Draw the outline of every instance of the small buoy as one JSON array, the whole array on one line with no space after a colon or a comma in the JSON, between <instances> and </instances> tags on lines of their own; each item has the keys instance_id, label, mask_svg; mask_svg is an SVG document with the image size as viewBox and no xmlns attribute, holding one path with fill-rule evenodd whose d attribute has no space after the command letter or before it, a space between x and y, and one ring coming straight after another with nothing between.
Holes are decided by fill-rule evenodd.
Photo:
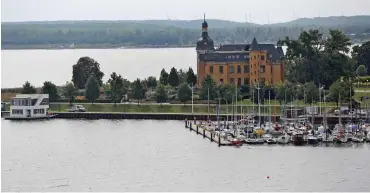
<instances>
[{"instance_id":1,"label":"small buoy","mask_svg":"<svg viewBox=\"0 0 370 193\"><path fill-rule=\"evenodd\" d=\"M268 179L271 177L267 176L267 180Z\"/></svg>"}]
</instances>

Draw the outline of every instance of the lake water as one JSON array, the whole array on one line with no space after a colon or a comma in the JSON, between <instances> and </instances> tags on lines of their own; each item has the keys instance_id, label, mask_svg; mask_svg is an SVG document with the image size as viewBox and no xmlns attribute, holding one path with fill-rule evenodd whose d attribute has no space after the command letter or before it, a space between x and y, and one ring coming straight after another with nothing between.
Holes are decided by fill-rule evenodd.
<instances>
[{"instance_id":1,"label":"lake water","mask_svg":"<svg viewBox=\"0 0 370 193\"><path fill-rule=\"evenodd\" d=\"M105 73L104 81L108 80L112 72L116 72L120 74L125 78L132 80L139 78L145 78L149 76L154 76L159 77L161 69L164 68L169 72L172 67L186 69L192 67L196 72L196 53L195 48L161 48L159 49L76 49L54 50L2 50L1 83L1 88L21 87L27 80L36 86L42 86L43 82L47 80L51 81L57 85L63 85L72 79L72 66L77 63L79 58L85 56L91 57L100 63L101 71Z\"/></svg>"},{"instance_id":2,"label":"lake water","mask_svg":"<svg viewBox=\"0 0 370 193\"><path fill-rule=\"evenodd\" d=\"M271 145L253 146L244 146L240 148L228 147L221 147L184 128L183 122L171 121L89 120L57 120L26 122L14 122L2 120L2 145L2 191L58 191L87 191L239 191L368 191L370 187L370 144L347 145L340 147L333 146L303 147Z\"/></svg>"}]
</instances>

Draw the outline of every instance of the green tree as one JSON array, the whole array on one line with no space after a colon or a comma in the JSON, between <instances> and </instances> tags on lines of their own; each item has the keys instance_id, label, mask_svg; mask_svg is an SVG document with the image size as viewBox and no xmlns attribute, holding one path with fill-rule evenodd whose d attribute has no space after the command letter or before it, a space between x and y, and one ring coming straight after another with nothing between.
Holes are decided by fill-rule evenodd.
<instances>
[{"instance_id":1,"label":"green tree","mask_svg":"<svg viewBox=\"0 0 370 193\"><path fill-rule=\"evenodd\" d=\"M176 69L176 68L173 67L173 69L172 67L169 75L168 80L169 85L173 86L171 87L175 87L179 86L179 80L178 73Z\"/></svg>"},{"instance_id":2,"label":"green tree","mask_svg":"<svg viewBox=\"0 0 370 193\"><path fill-rule=\"evenodd\" d=\"M76 98L78 92L77 91L77 90L72 82L67 82L63 88L63 93L64 97L68 98L70 104L72 104L75 99L75 96Z\"/></svg>"},{"instance_id":3,"label":"green tree","mask_svg":"<svg viewBox=\"0 0 370 193\"><path fill-rule=\"evenodd\" d=\"M307 83L303 85L304 89L304 94L307 96L303 97L307 100L305 102L309 104L311 104L315 101L319 101L319 89L312 81Z\"/></svg>"},{"instance_id":4,"label":"green tree","mask_svg":"<svg viewBox=\"0 0 370 193\"><path fill-rule=\"evenodd\" d=\"M126 94L127 91L123 84L123 79L121 75L117 75L116 72L114 72L110 75L110 79L108 80L109 86L111 89L111 98L114 103L115 107L116 106L116 102L122 99L123 94Z\"/></svg>"},{"instance_id":5,"label":"green tree","mask_svg":"<svg viewBox=\"0 0 370 193\"><path fill-rule=\"evenodd\" d=\"M161 105L168 100L168 95L164 85L160 84L158 86L157 84L156 91L156 96L155 94L156 101L157 103L161 103Z\"/></svg>"},{"instance_id":6,"label":"green tree","mask_svg":"<svg viewBox=\"0 0 370 193\"><path fill-rule=\"evenodd\" d=\"M178 93L178 97L181 102L185 104L187 101L191 100L192 94L192 93L191 89L188 84L184 83L182 83L179 88Z\"/></svg>"},{"instance_id":7,"label":"green tree","mask_svg":"<svg viewBox=\"0 0 370 193\"><path fill-rule=\"evenodd\" d=\"M277 90L277 98L280 102L280 104L288 103L292 101L294 96L296 95L296 90L295 85L289 82L285 82L284 84L277 85L276 92Z\"/></svg>"},{"instance_id":8,"label":"green tree","mask_svg":"<svg viewBox=\"0 0 370 193\"><path fill-rule=\"evenodd\" d=\"M41 90L42 90L42 93L47 94L49 94L49 98L52 102L53 101L59 98L58 91L56 85L49 81L45 81L43 84L43 86Z\"/></svg>"},{"instance_id":9,"label":"green tree","mask_svg":"<svg viewBox=\"0 0 370 193\"><path fill-rule=\"evenodd\" d=\"M354 93L354 90L350 82L339 79L330 86L329 92L329 96L332 100L336 102L338 107L339 102L349 101L351 94L353 97Z\"/></svg>"},{"instance_id":10,"label":"green tree","mask_svg":"<svg viewBox=\"0 0 370 193\"><path fill-rule=\"evenodd\" d=\"M197 78L195 74L194 73L193 69L190 67L189 68L187 72L187 77L186 82L190 85L195 85L197 82Z\"/></svg>"},{"instance_id":11,"label":"green tree","mask_svg":"<svg viewBox=\"0 0 370 193\"><path fill-rule=\"evenodd\" d=\"M228 102L226 103L231 104L231 102L235 100L235 95L236 93L238 97L236 98L240 99L240 90L235 87L235 85L231 84L225 84L223 85L219 85L216 92L218 92L218 97L220 97L222 102Z\"/></svg>"},{"instance_id":12,"label":"green tree","mask_svg":"<svg viewBox=\"0 0 370 193\"><path fill-rule=\"evenodd\" d=\"M137 79L132 83L131 87L132 97L137 100L139 106L140 103L140 100L144 99L145 93L145 89L143 85L141 80L139 79Z\"/></svg>"},{"instance_id":13,"label":"green tree","mask_svg":"<svg viewBox=\"0 0 370 193\"><path fill-rule=\"evenodd\" d=\"M367 74L367 70L365 66L366 65L361 65L357 68L356 73L356 75L359 76L366 76Z\"/></svg>"},{"instance_id":14,"label":"green tree","mask_svg":"<svg viewBox=\"0 0 370 193\"><path fill-rule=\"evenodd\" d=\"M187 72L186 72L182 69L180 69L178 70L179 84L185 83L187 80Z\"/></svg>"},{"instance_id":15,"label":"green tree","mask_svg":"<svg viewBox=\"0 0 370 193\"><path fill-rule=\"evenodd\" d=\"M100 85L98 81L93 74L88 79L86 84L85 87L86 88L85 93L85 98L90 101L91 101L92 105L99 97L100 93Z\"/></svg>"},{"instance_id":16,"label":"green tree","mask_svg":"<svg viewBox=\"0 0 370 193\"><path fill-rule=\"evenodd\" d=\"M297 40L291 40L287 37L283 42L287 45L285 72L287 79L291 82L303 84L312 81L317 85L321 84L330 85L342 76L346 79L353 77L354 68L354 64L350 58L346 54L349 50L351 43L345 34L337 30L330 30L327 40L318 30L310 30L308 31L303 31Z\"/></svg>"},{"instance_id":17,"label":"green tree","mask_svg":"<svg viewBox=\"0 0 370 193\"><path fill-rule=\"evenodd\" d=\"M368 41L364 43L360 46L357 46L357 45L353 47L352 56L352 58L356 61L358 65L363 64L367 69L367 74L370 75L370 41Z\"/></svg>"},{"instance_id":18,"label":"green tree","mask_svg":"<svg viewBox=\"0 0 370 193\"><path fill-rule=\"evenodd\" d=\"M204 79L202 83L202 87L200 93L200 98L203 100L208 100L208 90L209 92L209 98L210 100L214 100L218 95L217 94L217 90L216 83L209 74Z\"/></svg>"},{"instance_id":19,"label":"green tree","mask_svg":"<svg viewBox=\"0 0 370 193\"><path fill-rule=\"evenodd\" d=\"M27 80L23 86L21 93L24 94L35 94L36 92L36 88L33 86L32 86Z\"/></svg>"},{"instance_id":20,"label":"green tree","mask_svg":"<svg viewBox=\"0 0 370 193\"><path fill-rule=\"evenodd\" d=\"M164 68L161 70L160 76L160 80L159 78L160 84L167 85L168 85L169 74L166 72Z\"/></svg>"},{"instance_id":21,"label":"green tree","mask_svg":"<svg viewBox=\"0 0 370 193\"><path fill-rule=\"evenodd\" d=\"M102 83L102 79L104 75L104 73L100 71L100 64L96 61L93 59L89 57L81 57L73 67L72 81L76 87L76 88L80 89L84 89L87 82L87 81L91 75L95 76L95 78L98 82L101 87Z\"/></svg>"},{"instance_id":22,"label":"green tree","mask_svg":"<svg viewBox=\"0 0 370 193\"><path fill-rule=\"evenodd\" d=\"M147 80L146 83L147 81L147 86L149 89L153 89L157 87L157 81L156 77L152 76L150 76L150 78L149 76Z\"/></svg>"}]
</instances>

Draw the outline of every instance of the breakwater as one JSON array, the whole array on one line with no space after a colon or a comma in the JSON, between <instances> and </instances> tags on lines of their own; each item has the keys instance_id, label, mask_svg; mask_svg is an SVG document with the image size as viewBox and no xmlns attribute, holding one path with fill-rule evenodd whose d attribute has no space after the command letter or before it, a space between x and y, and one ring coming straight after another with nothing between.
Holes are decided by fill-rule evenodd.
<instances>
[{"instance_id":1,"label":"breakwater","mask_svg":"<svg viewBox=\"0 0 370 193\"><path fill-rule=\"evenodd\" d=\"M200 120L217 120L217 114L206 114L178 113L141 113L105 112L51 112L50 114L57 115L53 118L62 119L124 119L143 120L147 119L148 120L186 120L184 119L193 120L193 119ZM367 117L359 117L353 116L353 117L346 115L342 115L341 118L344 123L352 120L356 121L360 119L364 119ZM339 116L331 114L332 115L327 115L327 120L328 124L336 124L339 120ZM313 116L316 124L320 124L323 120L323 116L316 115L308 117L311 121ZM280 115L278 116L271 116L272 121L280 121ZM228 115L226 114L220 114L220 120L226 120ZM264 120L268 120L270 116L265 115L261 117L262 121ZM9 115L9 111L2 111L1 116ZM240 118L241 114L235 114ZM229 114L229 120L232 118ZM258 116L255 116L256 120L258 119Z\"/></svg>"}]
</instances>

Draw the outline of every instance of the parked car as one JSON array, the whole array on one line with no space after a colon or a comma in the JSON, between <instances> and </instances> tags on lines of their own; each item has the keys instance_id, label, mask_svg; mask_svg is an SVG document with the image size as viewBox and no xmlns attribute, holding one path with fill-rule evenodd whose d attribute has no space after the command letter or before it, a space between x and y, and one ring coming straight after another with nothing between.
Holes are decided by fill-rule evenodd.
<instances>
[{"instance_id":1,"label":"parked car","mask_svg":"<svg viewBox=\"0 0 370 193\"><path fill-rule=\"evenodd\" d=\"M74 105L74 106L66 110L66 111L71 112L86 112L86 109L81 105Z\"/></svg>"}]
</instances>

